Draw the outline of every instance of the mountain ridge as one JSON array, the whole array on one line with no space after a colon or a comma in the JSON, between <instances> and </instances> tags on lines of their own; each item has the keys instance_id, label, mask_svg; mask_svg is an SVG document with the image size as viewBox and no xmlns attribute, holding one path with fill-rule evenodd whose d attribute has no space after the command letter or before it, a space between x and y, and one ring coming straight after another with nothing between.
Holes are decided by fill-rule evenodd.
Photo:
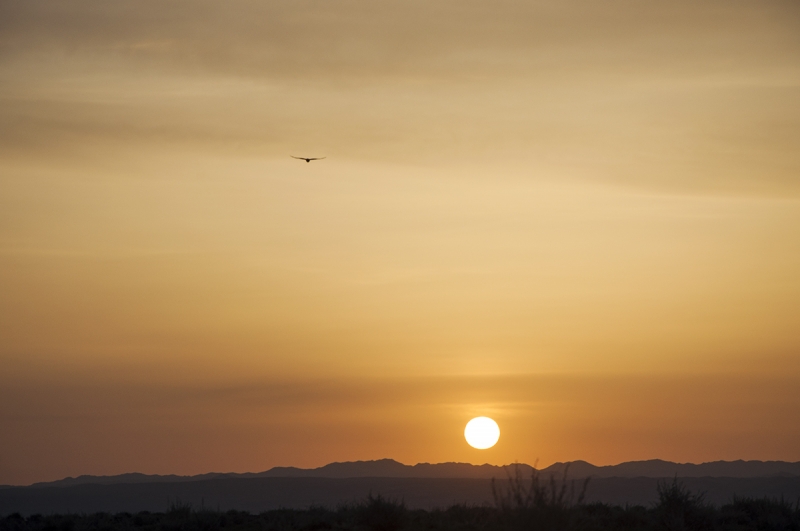
<instances>
[{"instance_id":1,"label":"mountain ridge","mask_svg":"<svg viewBox=\"0 0 800 531\"><path fill-rule=\"evenodd\" d=\"M457 463L459 462L403 464L392 459L365 461L334 462L320 467L307 469L295 467L274 467L266 471L254 473L208 473L190 476L130 473L108 476L81 475L48 482L40 482L27 486L31 488L44 487L63 487L86 484L102 484L176 483L200 481L212 479L257 478L388 478L503 479L516 472L515 468L524 476L529 476L534 467L523 463L504 465ZM710 477L752 478L759 477L791 477L800 476L800 462L768 461L716 461L697 464L689 463L678 463L656 459L651 460L623 462L615 465L596 466L585 461L558 462L539 470L543 475L560 477L566 474L569 478L619 478Z\"/></svg>"}]
</instances>

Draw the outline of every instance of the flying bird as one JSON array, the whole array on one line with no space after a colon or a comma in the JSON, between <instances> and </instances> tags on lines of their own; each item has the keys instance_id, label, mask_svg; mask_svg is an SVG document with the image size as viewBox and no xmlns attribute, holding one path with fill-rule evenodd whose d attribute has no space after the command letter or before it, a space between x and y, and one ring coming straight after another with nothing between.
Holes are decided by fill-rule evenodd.
<instances>
[{"instance_id":1,"label":"flying bird","mask_svg":"<svg viewBox=\"0 0 800 531\"><path fill-rule=\"evenodd\" d=\"M290 156L293 158L300 160L304 160L308 163L312 161L313 160L321 160L327 158L325 157L318 158L308 157L302 157Z\"/></svg>"}]
</instances>

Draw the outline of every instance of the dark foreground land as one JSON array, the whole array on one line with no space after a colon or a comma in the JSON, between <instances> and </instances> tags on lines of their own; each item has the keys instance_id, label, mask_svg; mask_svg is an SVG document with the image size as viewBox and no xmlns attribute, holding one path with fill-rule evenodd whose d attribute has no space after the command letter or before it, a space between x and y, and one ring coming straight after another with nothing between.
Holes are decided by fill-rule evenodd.
<instances>
[{"instance_id":1,"label":"dark foreground land","mask_svg":"<svg viewBox=\"0 0 800 531\"><path fill-rule=\"evenodd\" d=\"M224 512L231 510L258 513L280 509L305 509L311 506L336 507L364 500L370 493L396 500L402 500L407 508L430 510L458 505L476 506L493 505L492 480L479 478L382 478L378 477L346 478L225 478L169 483L84 484L65 486L37 486L0 488L0 517L16 512L26 516L37 514L71 514L165 512L176 499L195 508L202 506ZM800 476L794 477L716 478L680 478L690 491L705 493L705 501L718 506L728 503L735 497L797 500L800 496ZM657 485L665 479L641 477L637 478L591 478L583 501L617 506L638 505L649 507L659 501Z\"/></svg>"},{"instance_id":2,"label":"dark foreground land","mask_svg":"<svg viewBox=\"0 0 800 531\"><path fill-rule=\"evenodd\" d=\"M800 531L800 502L769 498L736 498L720 506L707 503L702 494L694 493L677 480L659 483L658 501L648 506L636 505L623 506L594 502L584 503L585 485L573 482L537 481L512 481L493 490L494 503L481 506L454 505L446 509L409 509L404 503L370 495L361 502L341 505L337 508L277 509L255 514L239 511L219 511L177 502L166 512L31 515L27 517L15 513L0 519L0 531L246 531L323 530L386 531L439 530L443 531L592 530L699 530L719 531L750 530Z\"/></svg>"}]
</instances>

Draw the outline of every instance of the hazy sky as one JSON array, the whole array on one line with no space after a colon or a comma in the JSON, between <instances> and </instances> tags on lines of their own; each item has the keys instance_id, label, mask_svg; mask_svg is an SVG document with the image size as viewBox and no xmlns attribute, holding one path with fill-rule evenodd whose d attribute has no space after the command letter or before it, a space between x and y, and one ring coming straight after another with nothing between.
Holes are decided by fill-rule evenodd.
<instances>
[{"instance_id":1,"label":"hazy sky","mask_svg":"<svg viewBox=\"0 0 800 531\"><path fill-rule=\"evenodd\" d=\"M407 463L453 461L504 463L584 459L597 464L652 458L697 462L720 459L800 459L800 47L800 2L717 2L469 0L68 1L0 0L0 484L21 484L82 474L260 471L276 465L317 466L333 461L391 457ZM491 450L473 450L463 440L463 425L475 415L493 416L502 428L500 442ZM328 157L309 165L289 155Z\"/></svg>"}]
</instances>

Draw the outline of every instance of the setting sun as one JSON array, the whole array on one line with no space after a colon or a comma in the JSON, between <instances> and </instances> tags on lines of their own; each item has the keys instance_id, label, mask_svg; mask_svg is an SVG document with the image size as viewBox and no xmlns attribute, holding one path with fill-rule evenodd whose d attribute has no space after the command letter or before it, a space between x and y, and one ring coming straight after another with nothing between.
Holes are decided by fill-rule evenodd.
<instances>
[{"instance_id":1,"label":"setting sun","mask_svg":"<svg viewBox=\"0 0 800 531\"><path fill-rule=\"evenodd\" d=\"M499 426L493 419L486 417L476 417L469 421L466 426L464 432L465 437L469 445L477 449L487 449L493 447L498 441L500 434Z\"/></svg>"}]
</instances>

